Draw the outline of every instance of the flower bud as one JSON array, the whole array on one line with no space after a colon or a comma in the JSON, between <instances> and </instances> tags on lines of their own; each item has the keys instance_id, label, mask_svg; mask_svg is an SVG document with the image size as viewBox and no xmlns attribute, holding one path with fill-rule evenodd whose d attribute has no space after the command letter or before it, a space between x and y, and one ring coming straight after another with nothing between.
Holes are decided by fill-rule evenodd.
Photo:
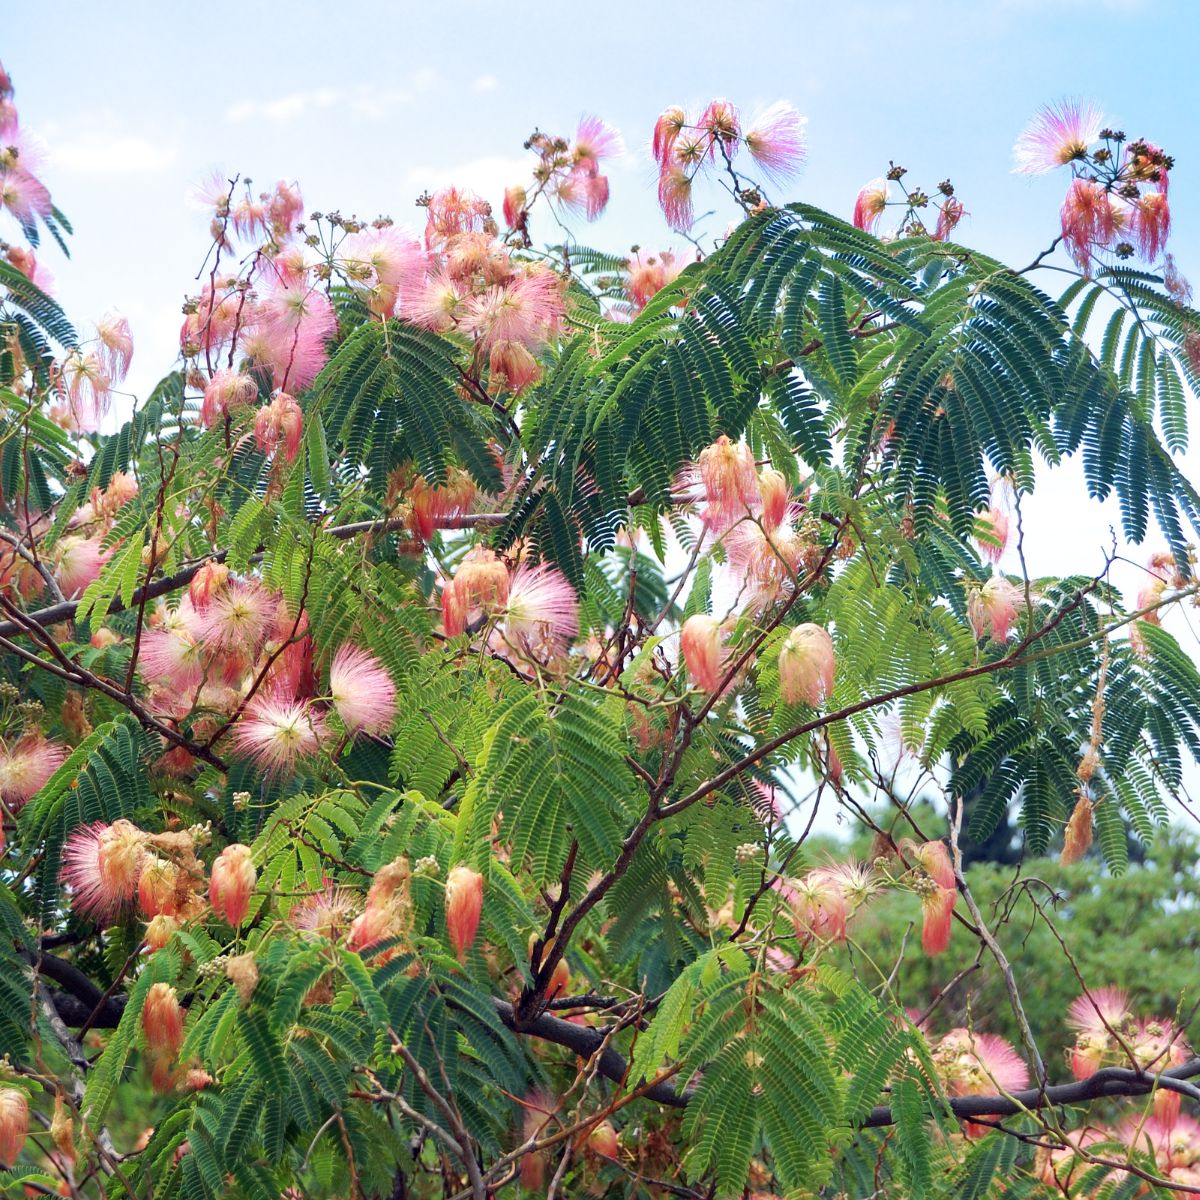
<instances>
[{"instance_id":1,"label":"flower bud","mask_svg":"<svg viewBox=\"0 0 1200 1200\"><path fill-rule=\"evenodd\" d=\"M76 1160L76 1150L74 1138L74 1122L72 1114L61 1094L56 1094L50 1130L51 1136L56 1148L70 1163Z\"/></svg>"},{"instance_id":2,"label":"flower bud","mask_svg":"<svg viewBox=\"0 0 1200 1200\"><path fill-rule=\"evenodd\" d=\"M720 622L714 617L704 614L694 614L685 621L681 631L680 642L682 655L690 677L698 688L709 693L715 692L720 685L722 652L722 632Z\"/></svg>"},{"instance_id":3,"label":"flower bud","mask_svg":"<svg viewBox=\"0 0 1200 1200\"><path fill-rule=\"evenodd\" d=\"M211 874L209 896L214 913L234 928L240 926L246 917L250 896L256 883L256 873L249 847L239 844L232 844L224 849L214 862Z\"/></svg>"},{"instance_id":4,"label":"flower bud","mask_svg":"<svg viewBox=\"0 0 1200 1200\"><path fill-rule=\"evenodd\" d=\"M177 871L172 863L152 853L146 857L139 875L137 885L139 905L144 916L148 918L173 915L176 909Z\"/></svg>"},{"instance_id":5,"label":"flower bud","mask_svg":"<svg viewBox=\"0 0 1200 1200\"><path fill-rule=\"evenodd\" d=\"M142 1025L148 1047L163 1058L174 1058L182 1044L184 1013L178 1001L175 988L161 981L152 985L147 995L142 1014Z\"/></svg>"},{"instance_id":6,"label":"flower bud","mask_svg":"<svg viewBox=\"0 0 1200 1200\"><path fill-rule=\"evenodd\" d=\"M225 964L225 973L236 989L243 1007L249 1003L258 981L259 973L253 952L230 957Z\"/></svg>"},{"instance_id":7,"label":"flower bud","mask_svg":"<svg viewBox=\"0 0 1200 1200\"><path fill-rule=\"evenodd\" d=\"M1068 865L1080 860L1091 846L1093 837L1093 806L1091 801L1086 795L1080 794L1066 826L1060 859L1061 865Z\"/></svg>"},{"instance_id":8,"label":"flower bud","mask_svg":"<svg viewBox=\"0 0 1200 1200\"><path fill-rule=\"evenodd\" d=\"M179 921L173 916L161 914L155 916L148 922L144 938L145 945L152 952L164 948L169 942L180 926Z\"/></svg>"},{"instance_id":9,"label":"flower bud","mask_svg":"<svg viewBox=\"0 0 1200 1200\"><path fill-rule=\"evenodd\" d=\"M445 893L446 922L450 940L461 963L465 959L465 951L474 943L481 916L484 880L480 873L465 865L458 865L451 870L447 878Z\"/></svg>"},{"instance_id":10,"label":"flower bud","mask_svg":"<svg viewBox=\"0 0 1200 1200\"><path fill-rule=\"evenodd\" d=\"M189 586L189 596L195 610L202 613L215 593L219 592L228 581L230 573L228 567L213 560L209 560L203 564L193 577Z\"/></svg>"},{"instance_id":11,"label":"flower bud","mask_svg":"<svg viewBox=\"0 0 1200 1200\"><path fill-rule=\"evenodd\" d=\"M593 1127L586 1139L586 1148L592 1152L610 1158L616 1158L619 1149L617 1133L610 1121L604 1120Z\"/></svg>"}]
</instances>

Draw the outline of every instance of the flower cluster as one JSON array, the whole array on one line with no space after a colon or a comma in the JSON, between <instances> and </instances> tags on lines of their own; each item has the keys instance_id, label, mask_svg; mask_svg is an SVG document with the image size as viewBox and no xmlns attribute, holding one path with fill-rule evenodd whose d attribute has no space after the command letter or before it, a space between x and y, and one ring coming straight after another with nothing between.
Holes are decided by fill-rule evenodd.
<instances>
[{"instance_id":1,"label":"flower cluster","mask_svg":"<svg viewBox=\"0 0 1200 1200\"><path fill-rule=\"evenodd\" d=\"M537 161L533 169L531 186L515 185L505 190L503 213L511 238L526 249L530 246L528 223L531 206L542 196L571 212L582 212L590 222L602 213L609 199L609 179L600 169L602 163L623 153L623 144L619 133L594 116L586 116L580 122L574 140L535 131L524 145L537 154Z\"/></svg>"},{"instance_id":2,"label":"flower cluster","mask_svg":"<svg viewBox=\"0 0 1200 1200\"><path fill-rule=\"evenodd\" d=\"M932 1058L946 1091L953 1097L981 1094L1009 1094L1029 1087L1028 1068L1011 1043L998 1035L961 1028L952 1029L931 1046ZM989 1126L967 1121L964 1130L968 1137L981 1137L989 1131Z\"/></svg>"},{"instance_id":3,"label":"flower cluster","mask_svg":"<svg viewBox=\"0 0 1200 1200\"><path fill-rule=\"evenodd\" d=\"M36 244L36 222L51 217L54 210L49 191L38 177L44 155L40 142L20 126L11 77L0 63L0 211L7 211L23 229L30 241ZM5 246L5 252L10 262L37 284L38 269L32 250L20 250L16 256L11 255L12 248Z\"/></svg>"},{"instance_id":4,"label":"flower cluster","mask_svg":"<svg viewBox=\"0 0 1200 1200\"><path fill-rule=\"evenodd\" d=\"M908 173L906 168L892 164L887 174L866 183L856 197L852 220L855 227L875 234L887 208L892 207L903 211L896 228L897 232L912 236L929 236L938 241L945 241L967 213L950 180L944 180L937 185L934 199L924 188L905 185L902 178ZM923 214L932 207L936 213L933 232L928 229ZM899 199L893 199L891 183L898 184Z\"/></svg>"},{"instance_id":5,"label":"flower cluster","mask_svg":"<svg viewBox=\"0 0 1200 1200\"><path fill-rule=\"evenodd\" d=\"M804 118L790 105L780 101L760 114L744 130L739 110L726 99L715 99L695 118L676 105L665 109L656 120L652 141L652 153L659 170L658 199L670 227L680 231L688 231L695 221L693 185L705 170L725 171L731 176L735 197L745 208L757 208L764 204L760 189L742 178L733 164L740 151L745 150L765 177L780 181L797 173L805 158Z\"/></svg>"},{"instance_id":6,"label":"flower cluster","mask_svg":"<svg viewBox=\"0 0 1200 1200\"><path fill-rule=\"evenodd\" d=\"M1128 142L1123 131L1105 127L1102 113L1091 103L1067 99L1039 111L1014 146L1015 171L1036 176L1067 166L1072 175L1061 210L1061 238L1070 256L1084 273L1089 275L1102 254L1110 253L1120 260L1137 255L1150 263L1159 259L1170 231L1168 178L1175 161L1159 147L1143 139Z\"/></svg>"}]
</instances>

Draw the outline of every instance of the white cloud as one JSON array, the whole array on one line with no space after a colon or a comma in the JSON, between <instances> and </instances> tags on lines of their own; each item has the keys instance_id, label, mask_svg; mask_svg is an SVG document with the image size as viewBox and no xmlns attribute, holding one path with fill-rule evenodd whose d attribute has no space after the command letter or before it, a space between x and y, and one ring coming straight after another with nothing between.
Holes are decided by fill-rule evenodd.
<instances>
[{"instance_id":1,"label":"white cloud","mask_svg":"<svg viewBox=\"0 0 1200 1200\"><path fill-rule=\"evenodd\" d=\"M171 166L179 155L179 146L176 142L157 139L119 127L116 118L110 113L100 113L83 118L76 124L62 125L47 129L50 160L56 170L66 173L85 175L106 174L116 175L157 174Z\"/></svg>"},{"instance_id":2,"label":"white cloud","mask_svg":"<svg viewBox=\"0 0 1200 1200\"><path fill-rule=\"evenodd\" d=\"M401 87L377 88L362 83L348 90L328 87L290 93L270 99L247 99L229 106L224 114L231 124L257 120L278 124L288 123L313 111L340 107L369 119L379 119L398 109L412 104L437 84L437 73L431 68L421 68Z\"/></svg>"},{"instance_id":3,"label":"white cloud","mask_svg":"<svg viewBox=\"0 0 1200 1200\"><path fill-rule=\"evenodd\" d=\"M489 74L484 74L475 79L472 85L472 91L480 94L494 91L499 85L499 81L495 75Z\"/></svg>"}]
</instances>

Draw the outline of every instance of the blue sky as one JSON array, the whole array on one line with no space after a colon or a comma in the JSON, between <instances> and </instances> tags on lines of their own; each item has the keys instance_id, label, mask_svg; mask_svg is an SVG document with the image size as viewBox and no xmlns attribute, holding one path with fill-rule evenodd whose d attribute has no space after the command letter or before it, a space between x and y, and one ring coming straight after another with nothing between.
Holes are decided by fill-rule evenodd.
<instances>
[{"instance_id":1,"label":"blue sky","mask_svg":"<svg viewBox=\"0 0 1200 1200\"><path fill-rule=\"evenodd\" d=\"M1145 135L1178 156L1171 184L1175 252L1182 270L1200 283L1200 176L1195 49L1200 31L1200 5L1191 0L933 0L918 4L862 0L664 4L478 3L261 3L203 9L171 3L60 2L51 11L29 4L7 14L0 54L14 79L23 122L43 136L53 153L45 179L77 230L71 262L46 249L62 301L80 323L114 306L130 317L138 343L130 385L141 396L172 365L183 300L206 252L205 219L186 199L191 186L213 167L240 172L267 186L282 176L300 181L308 206L421 224L412 200L426 187L457 181L499 202L502 185L527 177L522 142L534 127L569 133L582 113L596 113L623 130L630 153L613 168L611 209L596 226L578 229L582 241L611 249L677 244L657 211L646 144L656 114L669 102L695 106L722 94L746 110L787 98L809 117L810 161L791 193L848 216L857 189L894 159L928 188L949 175L970 212L961 240L1024 264L1053 237L1064 180L1011 175L1010 150L1016 135L1039 104L1070 94L1094 98L1129 135ZM1068 468L1049 474L1028 511L1027 547L1033 572L1096 569L1115 511L1086 503L1078 473ZM706 229L718 234L731 214L723 208Z\"/></svg>"}]
</instances>

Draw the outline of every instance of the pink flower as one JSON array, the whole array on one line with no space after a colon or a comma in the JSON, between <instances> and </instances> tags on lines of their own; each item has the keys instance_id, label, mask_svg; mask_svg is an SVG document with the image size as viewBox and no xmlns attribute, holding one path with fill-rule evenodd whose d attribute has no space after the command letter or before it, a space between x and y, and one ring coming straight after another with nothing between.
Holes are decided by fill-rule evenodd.
<instances>
[{"instance_id":1,"label":"pink flower","mask_svg":"<svg viewBox=\"0 0 1200 1200\"><path fill-rule=\"evenodd\" d=\"M720 623L715 617L705 614L693 614L683 624L680 640L681 651L689 676L697 687L711 695L718 690L724 673L723 668L727 654L724 647L725 635Z\"/></svg>"},{"instance_id":2,"label":"pink flower","mask_svg":"<svg viewBox=\"0 0 1200 1200\"><path fill-rule=\"evenodd\" d=\"M655 294L680 274L685 264L672 251L664 251L657 254L651 254L637 251L630 257L626 292L635 312L641 310Z\"/></svg>"},{"instance_id":3,"label":"pink flower","mask_svg":"<svg viewBox=\"0 0 1200 1200\"><path fill-rule=\"evenodd\" d=\"M335 886L328 880L323 890L308 897L291 909L289 918L294 927L304 933L312 934L332 940L342 937L350 927L357 904L355 894L348 889Z\"/></svg>"},{"instance_id":4,"label":"pink flower","mask_svg":"<svg viewBox=\"0 0 1200 1200\"><path fill-rule=\"evenodd\" d=\"M801 571L806 545L797 533L792 523L799 507L789 504L782 522L772 528L768 525L765 513L762 523L744 521L734 526L724 537L729 566L741 584L745 611L762 612L793 590L796 576Z\"/></svg>"},{"instance_id":5,"label":"pink flower","mask_svg":"<svg viewBox=\"0 0 1200 1200\"><path fill-rule=\"evenodd\" d=\"M96 353L73 350L64 359L59 372L58 383L60 392L65 396L72 415L80 428L91 429L99 416L107 412L110 405L113 380L107 372L101 359Z\"/></svg>"},{"instance_id":6,"label":"pink flower","mask_svg":"<svg viewBox=\"0 0 1200 1200\"><path fill-rule=\"evenodd\" d=\"M1155 260L1165 245L1170 229L1170 214L1166 191L1146 191L1133 204L1131 230L1142 257L1149 261Z\"/></svg>"},{"instance_id":7,"label":"pink flower","mask_svg":"<svg viewBox=\"0 0 1200 1200\"><path fill-rule=\"evenodd\" d=\"M622 155L624 149L623 142L619 132L606 124L603 120L595 116L584 116L579 124L573 149L573 157L576 164L584 163L595 169L602 160Z\"/></svg>"},{"instance_id":8,"label":"pink flower","mask_svg":"<svg viewBox=\"0 0 1200 1200\"><path fill-rule=\"evenodd\" d=\"M405 318L414 324L438 332L444 332L454 327L466 314L467 293L448 271L444 268L430 275L421 288L415 288L412 295L406 299L403 305Z\"/></svg>"},{"instance_id":9,"label":"pink flower","mask_svg":"<svg viewBox=\"0 0 1200 1200\"><path fill-rule=\"evenodd\" d=\"M245 343L248 350L253 346L255 361L272 369L276 387L300 392L310 385L327 359L325 344L335 332L337 323L330 300L323 292L303 281L296 283L282 283L272 289L255 309L255 341Z\"/></svg>"},{"instance_id":10,"label":"pink flower","mask_svg":"<svg viewBox=\"0 0 1200 1200\"><path fill-rule=\"evenodd\" d=\"M741 132L737 109L727 100L719 98L711 101L700 117L698 124L708 136L709 140L708 154L714 158L717 145L721 144L727 154L733 155Z\"/></svg>"},{"instance_id":11,"label":"pink flower","mask_svg":"<svg viewBox=\"0 0 1200 1200\"><path fill-rule=\"evenodd\" d=\"M850 911L846 896L839 879L828 868L816 868L799 879L779 887L788 900L798 939L805 941L815 938L826 941L845 941Z\"/></svg>"},{"instance_id":12,"label":"pink flower","mask_svg":"<svg viewBox=\"0 0 1200 1200\"><path fill-rule=\"evenodd\" d=\"M298 456L303 427L303 413L295 399L287 393L278 392L268 404L260 408L256 416L254 431L257 445L261 452L268 457L275 454L282 445L285 460L290 464Z\"/></svg>"},{"instance_id":13,"label":"pink flower","mask_svg":"<svg viewBox=\"0 0 1200 1200\"><path fill-rule=\"evenodd\" d=\"M1129 1001L1126 991L1113 986L1106 986L1083 994L1075 999L1069 1007L1066 1019L1068 1025L1080 1033L1106 1034L1110 1027L1120 1028L1130 1017Z\"/></svg>"},{"instance_id":14,"label":"pink flower","mask_svg":"<svg viewBox=\"0 0 1200 1200\"><path fill-rule=\"evenodd\" d=\"M508 569L491 550L477 545L467 553L451 580L443 584L442 597L443 621L446 636L458 636L485 614L490 616L500 613L507 605L510 585Z\"/></svg>"},{"instance_id":15,"label":"pink flower","mask_svg":"<svg viewBox=\"0 0 1200 1200\"><path fill-rule=\"evenodd\" d=\"M425 232L426 245L431 248L446 241L455 235L470 231L481 232L491 217L491 205L471 192L449 187L436 192L430 199L427 208L427 222Z\"/></svg>"},{"instance_id":16,"label":"pink flower","mask_svg":"<svg viewBox=\"0 0 1200 1200\"><path fill-rule=\"evenodd\" d=\"M714 443L700 453L697 464L699 475L704 487L707 505L704 517L705 524L711 529L720 530L756 510L760 502L758 476L754 456L748 445L743 442L734 443L725 435L721 435Z\"/></svg>"},{"instance_id":17,"label":"pink flower","mask_svg":"<svg viewBox=\"0 0 1200 1200\"><path fill-rule=\"evenodd\" d=\"M41 734L25 734L10 748L0 742L0 799L14 814L41 789L67 758L69 751L63 744L45 739Z\"/></svg>"},{"instance_id":18,"label":"pink flower","mask_svg":"<svg viewBox=\"0 0 1200 1200\"><path fill-rule=\"evenodd\" d=\"M786 703L804 702L812 707L819 707L832 693L835 671L835 654L832 639L824 628L812 623L804 623L792 629L784 642L779 655L780 698Z\"/></svg>"},{"instance_id":19,"label":"pink flower","mask_svg":"<svg viewBox=\"0 0 1200 1200\"><path fill-rule=\"evenodd\" d=\"M99 356L103 368L113 381L120 382L124 380L128 372L133 354L133 339L128 320L124 317L117 314L110 313L105 315L97 325L97 334L100 345Z\"/></svg>"},{"instance_id":20,"label":"pink flower","mask_svg":"<svg viewBox=\"0 0 1200 1200\"><path fill-rule=\"evenodd\" d=\"M1028 1069L1012 1045L998 1035L976 1032L963 1028L955 1028L945 1035L933 1050L933 1059L949 1093L956 1096L999 1092L1005 1094L1021 1091L1029 1086ZM981 1136L988 1131L988 1127L966 1122L966 1133L972 1137Z\"/></svg>"},{"instance_id":21,"label":"pink flower","mask_svg":"<svg viewBox=\"0 0 1200 1200\"><path fill-rule=\"evenodd\" d=\"M211 597L198 621L199 639L211 653L235 651L251 657L257 654L275 618L276 599L257 582L239 580L228 584Z\"/></svg>"},{"instance_id":22,"label":"pink flower","mask_svg":"<svg viewBox=\"0 0 1200 1200\"><path fill-rule=\"evenodd\" d=\"M414 533L424 541L428 541L442 522L469 512L477 493L477 486L470 474L458 468L449 468L445 485L430 486L423 476L418 476L408 490L407 497L412 516L411 527Z\"/></svg>"},{"instance_id":23,"label":"pink flower","mask_svg":"<svg viewBox=\"0 0 1200 1200\"><path fill-rule=\"evenodd\" d=\"M324 723L307 702L291 700L279 694L260 695L250 702L234 729L234 743L237 751L254 761L270 775L292 770L300 759L315 755L325 734Z\"/></svg>"},{"instance_id":24,"label":"pink flower","mask_svg":"<svg viewBox=\"0 0 1200 1200\"><path fill-rule=\"evenodd\" d=\"M784 475L770 466L762 468L758 476L758 489L761 500L761 521L768 530L773 530L780 526L788 515L790 506L790 488Z\"/></svg>"},{"instance_id":25,"label":"pink flower","mask_svg":"<svg viewBox=\"0 0 1200 1200\"><path fill-rule=\"evenodd\" d=\"M230 208L231 222L237 236L245 240L257 240L266 234L268 220L266 208L262 201L245 194Z\"/></svg>"},{"instance_id":26,"label":"pink flower","mask_svg":"<svg viewBox=\"0 0 1200 1200\"><path fill-rule=\"evenodd\" d=\"M656 120L652 142L652 151L655 161L665 170L670 161L675 143L686 124L686 115L683 109L677 106L671 106L664 110Z\"/></svg>"},{"instance_id":27,"label":"pink flower","mask_svg":"<svg viewBox=\"0 0 1200 1200\"><path fill-rule=\"evenodd\" d=\"M694 213L692 193L692 179L684 167L677 165L669 165L664 168L658 183L658 199L668 224L673 229L684 232L691 228L694 221Z\"/></svg>"},{"instance_id":28,"label":"pink flower","mask_svg":"<svg viewBox=\"0 0 1200 1200\"><path fill-rule=\"evenodd\" d=\"M337 650L330 668L330 697L347 730L352 733L382 734L387 732L395 716L396 704L396 688L388 672L374 655L347 642Z\"/></svg>"},{"instance_id":29,"label":"pink flower","mask_svg":"<svg viewBox=\"0 0 1200 1200\"><path fill-rule=\"evenodd\" d=\"M1100 184L1083 178L1076 178L1069 185L1060 213L1061 233L1067 251L1082 271L1089 272L1095 252L1108 246L1117 231L1117 216L1109 196Z\"/></svg>"},{"instance_id":30,"label":"pink flower","mask_svg":"<svg viewBox=\"0 0 1200 1200\"><path fill-rule=\"evenodd\" d=\"M180 331L181 348L186 355L194 355L202 351L215 353L228 343L235 330L247 315L241 283L234 276L205 283L200 295L189 303L189 309Z\"/></svg>"},{"instance_id":31,"label":"pink flower","mask_svg":"<svg viewBox=\"0 0 1200 1200\"><path fill-rule=\"evenodd\" d=\"M864 185L856 198L853 215L853 224L864 231L873 232L889 201L889 184L885 178L877 178Z\"/></svg>"},{"instance_id":32,"label":"pink flower","mask_svg":"<svg viewBox=\"0 0 1200 1200\"><path fill-rule=\"evenodd\" d=\"M235 929L243 923L248 912L250 896L253 891L257 877L250 847L236 843L228 846L219 854L213 864L210 877L209 899L214 914Z\"/></svg>"},{"instance_id":33,"label":"pink flower","mask_svg":"<svg viewBox=\"0 0 1200 1200\"><path fill-rule=\"evenodd\" d=\"M204 676L203 648L190 634L178 629L151 628L143 631L138 654L138 669L148 682L162 684L181 694L194 692Z\"/></svg>"},{"instance_id":34,"label":"pink flower","mask_svg":"<svg viewBox=\"0 0 1200 1200\"><path fill-rule=\"evenodd\" d=\"M1066 98L1057 104L1042 107L1020 136L1014 147L1015 173L1044 174L1083 158L1099 136L1105 118L1099 109L1090 102Z\"/></svg>"},{"instance_id":35,"label":"pink flower","mask_svg":"<svg viewBox=\"0 0 1200 1200\"><path fill-rule=\"evenodd\" d=\"M46 295L52 295L55 287L54 275L37 261L34 251L27 247L10 245L5 252L5 256L9 262Z\"/></svg>"},{"instance_id":36,"label":"pink flower","mask_svg":"<svg viewBox=\"0 0 1200 1200\"><path fill-rule=\"evenodd\" d=\"M538 657L551 656L564 648L566 643L579 635L579 603L575 591L559 569L549 564L530 566L521 564L512 576L504 616L504 635L513 645Z\"/></svg>"},{"instance_id":37,"label":"pink flower","mask_svg":"<svg viewBox=\"0 0 1200 1200\"><path fill-rule=\"evenodd\" d=\"M222 368L216 371L205 388L200 417L205 428L212 428L234 409L253 405L258 399L258 386L253 378L249 375Z\"/></svg>"},{"instance_id":38,"label":"pink flower","mask_svg":"<svg viewBox=\"0 0 1200 1200\"><path fill-rule=\"evenodd\" d=\"M805 120L791 104L777 102L756 117L751 127L742 137L745 147L768 178L778 180L783 180L797 173L803 164L806 153L804 129Z\"/></svg>"},{"instance_id":39,"label":"pink flower","mask_svg":"<svg viewBox=\"0 0 1200 1200\"><path fill-rule=\"evenodd\" d=\"M304 204L299 187L295 182L289 183L281 179L266 201L266 217L271 229L272 235L277 242L284 242L291 236L294 226L304 213Z\"/></svg>"},{"instance_id":40,"label":"pink flower","mask_svg":"<svg viewBox=\"0 0 1200 1200\"><path fill-rule=\"evenodd\" d=\"M526 213L527 195L526 189L519 184L506 188L504 196L502 210L505 222L509 229L515 229Z\"/></svg>"},{"instance_id":41,"label":"pink flower","mask_svg":"<svg viewBox=\"0 0 1200 1200\"><path fill-rule=\"evenodd\" d=\"M536 266L505 286L491 288L470 302L463 327L479 335L482 344L489 348L500 342L513 342L532 348L540 346L557 326L564 312L560 277L548 269Z\"/></svg>"},{"instance_id":42,"label":"pink flower","mask_svg":"<svg viewBox=\"0 0 1200 1200\"><path fill-rule=\"evenodd\" d=\"M178 873L172 863L154 854L146 854L139 873L137 886L138 904L143 915L149 919L159 916L174 916L177 908Z\"/></svg>"},{"instance_id":43,"label":"pink flower","mask_svg":"<svg viewBox=\"0 0 1200 1200\"><path fill-rule=\"evenodd\" d=\"M101 923L114 917L133 900L145 850L146 835L128 821L119 820L110 825L101 822L77 827L65 840L61 878L72 892L72 906L81 916L91 916Z\"/></svg>"},{"instance_id":44,"label":"pink flower","mask_svg":"<svg viewBox=\"0 0 1200 1200\"><path fill-rule=\"evenodd\" d=\"M142 1013L142 1026L147 1045L153 1052L168 1059L174 1058L182 1045L184 1016L174 988L164 982L156 982L150 988L145 1000Z\"/></svg>"},{"instance_id":45,"label":"pink flower","mask_svg":"<svg viewBox=\"0 0 1200 1200\"><path fill-rule=\"evenodd\" d=\"M55 548L57 563L55 574L64 596L69 599L77 597L99 576L104 564L111 555L111 551L103 548L99 537L87 538L75 535L60 539Z\"/></svg>"},{"instance_id":46,"label":"pink flower","mask_svg":"<svg viewBox=\"0 0 1200 1200\"><path fill-rule=\"evenodd\" d=\"M394 226L368 228L348 235L338 247L337 257L354 287L364 293L368 308L377 315L390 318L395 311L399 297L403 294L410 294L423 283L427 256L415 237Z\"/></svg>"},{"instance_id":47,"label":"pink flower","mask_svg":"<svg viewBox=\"0 0 1200 1200\"><path fill-rule=\"evenodd\" d=\"M6 1087L0 1089L0 1166L11 1168L15 1166L18 1157L25 1143L28 1133L29 1110L26 1093L16 1088Z\"/></svg>"},{"instance_id":48,"label":"pink flower","mask_svg":"<svg viewBox=\"0 0 1200 1200\"><path fill-rule=\"evenodd\" d=\"M961 201L952 196L946 198L939 208L937 221L933 240L944 241L959 223L965 214L965 209Z\"/></svg>"},{"instance_id":49,"label":"pink flower","mask_svg":"<svg viewBox=\"0 0 1200 1200\"><path fill-rule=\"evenodd\" d=\"M1022 594L1006 577L994 573L980 589L972 592L967 603L968 618L977 640L990 630L990 637L997 642L1006 642L1011 622L1017 613Z\"/></svg>"},{"instance_id":50,"label":"pink flower","mask_svg":"<svg viewBox=\"0 0 1200 1200\"><path fill-rule=\"evenodd\" d=\"M493 392L506 390L515 395L539 380L541 376L541 367L537 360L524 344L514 341L500 341L493 345L489 355L489 389Z\"/></svg>"},{"instance_id":51,"label":"pink flower","mask_svg":"<svg viewBox=\"0 0 1200 1200\"><path fill-rule=\"evenodd\" d=\"M977 532L975 539L982 555L993 563L998 562L1006 548L1009 532L1009 524L1007 516L1000 508L994 507L976 515L975 521Z\"/></svg>"},{"instance_id":52,"label":"pink flower","mask_svg":"<svg viewBox=\"0 0 1200 1200\"><path fill-rule=\"evenodd\" d=\"M480 873L465 865L457 865L448 874L445 892L445 908L447 931L460 963L464 961L466 951L474 942L481 917L484 879Z\"/></svg>"},{"instance_id":53,"label":"pink flower","mask_svg":"<svg viewBox=\"0 0 1200 1200\"><path fill-rule=\"evenodd\" d=\"M0 168L0 211L7 209L22 226L27 228L33 225L36 218L49 216L53 208L53 202L45 185L30 172L19 167Z\"/></svg>"}]
</instances>

